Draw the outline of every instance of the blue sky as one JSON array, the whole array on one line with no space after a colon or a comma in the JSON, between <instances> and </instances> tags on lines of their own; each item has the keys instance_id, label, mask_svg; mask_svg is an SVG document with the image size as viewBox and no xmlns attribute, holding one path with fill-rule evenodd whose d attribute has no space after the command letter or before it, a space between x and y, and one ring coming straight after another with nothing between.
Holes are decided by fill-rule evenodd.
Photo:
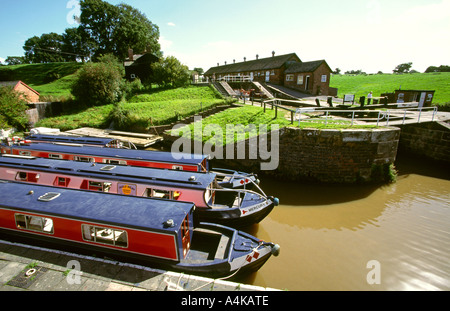
<instances>
[{"instance_id":1,"label":"blue sky","mask_svg":"<svg viewBox=\"0 0 450 311\"><path fill-rule=\"evenodd\" d=\"M160 28L162 50L166 56L173 55L190 68L201 67L205 70L220 63L255 59L257 53L260 58L270 56L273 50L277 55L295 52L304 61L325 59L332 69L339 68L343 71L361 69L369 73L380 71L390 73L400 63L413 62L413 69L423 72L428 66L450 65L450 0L317 0L313 1L295 0L226 0L107 0L112 4L126 3L138 9ZM10 56L23 56L23 44L28 38L50 32L63 33L65 29L76 26L70 19L76 9L77 0L0 0L0 60Z\"/></svg>"}]
</instances>

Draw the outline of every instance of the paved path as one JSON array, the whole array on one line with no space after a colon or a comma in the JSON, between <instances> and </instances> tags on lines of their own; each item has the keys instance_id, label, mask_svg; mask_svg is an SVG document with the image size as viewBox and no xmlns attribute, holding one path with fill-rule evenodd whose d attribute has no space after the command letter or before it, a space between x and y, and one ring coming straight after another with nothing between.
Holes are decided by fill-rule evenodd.
<instances>
[{"instance_id":1,"label":"paved path","mask_svg":"<svg viewBox=\"0 0 450 311\"><path fill-rule=\"evenodd\" d=\"M65 252L49 250L43 248L23 245L0 240L0 291L276 291L274 289L236 283L223 280L217 280L201 277L153 269L147 267L91 257Z\"/></svg>"}]
</instances>

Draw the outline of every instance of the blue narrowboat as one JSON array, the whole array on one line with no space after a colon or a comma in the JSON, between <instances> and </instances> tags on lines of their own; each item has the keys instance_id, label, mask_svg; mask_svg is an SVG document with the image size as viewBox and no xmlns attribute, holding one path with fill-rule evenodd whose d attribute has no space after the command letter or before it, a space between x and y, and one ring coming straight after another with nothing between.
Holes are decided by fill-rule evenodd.
<instances>
[{"instance_id":1,"label":"blue narrowboat","mask_svg":"<svg viewBox=\"0 0 450 311\"><path fill-rule=\"evenodd\" d=\"M212 222L238 228L258 223L267 216L278 203L278 199L267 195L255 184L256 190L223 188L218 185L215 173L208 172L204 173L155 169L136 167L57 160L4 154L0 158L0 179L64 188L87 190L98 192L105 192L123 195L159 198L181 201L193 202L196 206L196 220L203 222Z\"/></svg>"},{"instance_id":2,"label":"blue narrowboat","mask_svg":"<svg viewBox=\"0 0 450 311\"><path fill-rule=\"evenodd\" d=\"M128 142L128 143L118 139L105 137L78 136L68 135L42 134L31 134L25 138L25 141L36 143L50 143L73 144L77 144L81 145L108 148L119 148L130 149L132 148L137 149L135 146Z\"/></svg>"},{"instance_id":3,"label":"blue narrowboat","mask_svg":"<svg viewBox=\"0 0 450 311\"><path fill-rule=\"evenodd\" d=\"M68 250L106 256L168 270L206 276L215 278L257 271L269 258L272 254L277 255L280 247L272 243L266 243L248 234L229 227L208 223L202 223L194 228L193 223L195 205L192 203L105 194L78 190L66 189L4 181L0 181L0 191L2 198L0 205L0 236L30 244L38 244L46 247Z\"/></svg>"},{"instance_id":4,"label":"blue narrowboat","mask_svg":"<svg viewBox=\"0 0 450 311\"><path fill-rule=\"evenodd\" d=\"M215 172L220 185L227 188L241 188L246 187L251 188L254 184L259 182L255 174L251 174L237 171L227 171L219 169L216 171L210 169L209 156L202 154L177 153L147 150L140 150L113 148L101 148L79 144L69 144L56 142L38 143L31 143L27 140L23 140L19 142L12 142L8 140L0 145L1 154L7 154L22 155L46 158L110 164L174 170L181 170L195 172Z\"/></svg>"}]
</instances>

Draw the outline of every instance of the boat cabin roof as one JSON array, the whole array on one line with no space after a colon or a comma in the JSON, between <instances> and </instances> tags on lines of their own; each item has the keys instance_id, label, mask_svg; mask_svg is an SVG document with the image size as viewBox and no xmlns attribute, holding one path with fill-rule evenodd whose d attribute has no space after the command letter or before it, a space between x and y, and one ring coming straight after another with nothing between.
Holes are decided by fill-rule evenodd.
<instances>
[{"instance_id":1,"label":"boat cabin roof","mask_svg":"<svg viewBox=\"0 0 450 311\"><path fill-rule=\"evenodd\" d=\"M14 146L15 148L19 148L50 152L58 152L66 154L85 155L109 157L123 159L129 159L145 161L152 161L166 163L176 163L194 165L200 165L204 159L208 159L208 155L184 153L176 153L159 151L126 149L114 148L100 148L93 146L83 146L65 145L54 143L44 143L36 142L38 143L33 143L22 146Z\"/></svg>"},{"instance_id":2,"label":"boat cabin roof","mask_svg":"<svg viewBox=\"0 0 450 311\"><path fill-rule=\"evenodd\" d=\"M15 167L25 169L35 170L64 174L106 179L119 180L140 183L146 183L179 187L205 189L215 180L216 173L204 173L141 167L125 166L106 164L71 161L23 156L12 156L7 154L0 156L0 166Z\"/></svg>"},{"instance_id":3,"label":"boat cabin roof","mask_svg":"<svg viewBox=\"0 0 450 311\"><path fill-rule=\"evenodd\" d=\"M95 145L101 145L105 146L115 140L115 139L104 137L106 138L98 137L83 137L64 135L37 134L31 134L24 139L29 140L42 140L51 142L66 143L88 144Z\"/></svg>"},{"instance_id":4,"label":"boat cabin roof","mask_svg":"<svg viewBox=\"0 0 450 311\"><path fill-rule=\"evenodd\" d=\"M0 181L0 192L2 196L1 207L17 209L25 212L58 216L84 220L93 222L106 223L112 225L132 227L162 231L177 231L187 215L192 213L195 206L193 203L172 201L168 200L124 196L93 192L19 183ZM172 227L165 227L163 223L170 219L176 224Z\"/></svg>"}]
</instances>

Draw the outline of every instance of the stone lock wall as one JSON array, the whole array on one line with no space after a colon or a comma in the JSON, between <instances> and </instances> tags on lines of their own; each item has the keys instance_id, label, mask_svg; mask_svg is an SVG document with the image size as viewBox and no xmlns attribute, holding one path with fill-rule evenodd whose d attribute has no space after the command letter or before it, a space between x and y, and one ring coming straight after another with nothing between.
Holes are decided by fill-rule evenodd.
<instances>
[{"instance_id":1,"label":"stone lock wall","mask_svg":"<svg viewBox=\"0 0 450 311\"><path fill-rule=\"evenodd\" d=\"M400 140L399 148L407 153L411 153L434 160L450 163L450 124L443 122L424 122L424 123L401 125L401 138Z\"/></svg>"},{"instance_id":2,"label":"stone lock wall","mask_svg":"<svg viewBox=\"0 0 450 311\"><path fill-rule=\"evenodd\" d=\"M240 145L236 144L229 149L234 148L234 156L227 155L227 146L223 146L223 154L211 160L213 167L225 167L246 172L251 172L286 180L307 180L330 183L382 182L386 182L386 171L395 161L401 129L393 127L385 128L353 130L308 129L290 128L281 128L276 132L271 132L263 146L262 150L268 150L265 154L261 152L261 142L259 137L247 140ZM275 169L267 170L261 169L261 163L273 162L275 153L278 157L278 164ZM166 136L165 140L167 148L178 138ZM243 148L243 143L245 147L245 156L238 152L238 148ZM203 150L215 150L208 147L202 146ZM268 152L272 158L267 158ZM278 136L274 142L274 135ZM250 150L257 151L250 154ZM237 158L238 153L242 156ZM277 154L274 150L278 149ZM192 152L196 151L192 148Z\"/></svg>"},{"instance_id":3,"label":"stone lock wall","mask_svg":"<svg viewBox=\"0 0 450 311\"><path fill-rule=\"evenodd\" d=\"M386 128L366 130L328 130L287 128L280 138L280 163L277 174L295 179L310 179L325 182L352 183L357 182L382 181L378 174L379 170L394 163L397 152L400 131L396 128Z\"/></svg>"}]
</instances>

